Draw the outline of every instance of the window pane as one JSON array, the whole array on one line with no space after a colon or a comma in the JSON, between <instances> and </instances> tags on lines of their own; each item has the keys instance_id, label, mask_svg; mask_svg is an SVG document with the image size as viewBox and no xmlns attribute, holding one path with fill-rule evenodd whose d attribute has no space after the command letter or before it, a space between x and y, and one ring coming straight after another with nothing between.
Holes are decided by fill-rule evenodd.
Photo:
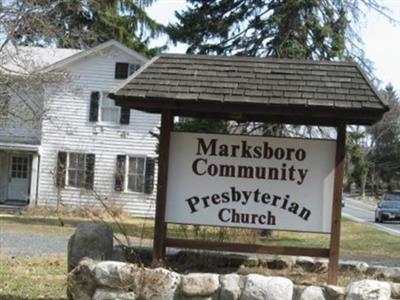
<instances>
[{"instance_id":1,"label":"window pane","mask_svg":"<svg viewBox=\"0 0 400 300\"><path fill-rule=\"evenodd\" d=\"M68 185L72 186L76 186L76 175L77 171L73 170L69 170L68 173Z\"/></svg>"},{"instance_id":2,"label":"window pane","mask_svg":"<svg viewBox=\"0 0 400 300\"><path fill-rule=\"evenodd\" d=\"M129 160L129 173L132 174L136 174L143 175L144 173L144 167L145 159L141 157L130 157Z\"/></svg>"},{"instance_id":3,"label":"window pane","mask_svg":"<svg viewBox=\"0 0 400 300\"><path fill-rule=\"evenodd\" d=\"M71 168L75 168L73 169L77 168L78 164L78 154L74 153L70 153L69 160L69 167Z\"/></svg>"},{"instance_id":4,"label":"window pane","mask_svg":"<svg viewBox=\"0 0 400 300\"><path fill-rule=\"evenodd\" d=\"M130 157L129 160L129 173L132 174L136 174L136 162L137 158L133 157Z\"/></svg>"},{"instance_id":5,"label":"window pane","mask_svg":"<svg viewBox=\"0 0 400 300\"><path fill-rule=\"evenodd\" d=\"M114 107L115 105L115 100L112 99L108 97L104 94L103 95L102 106L105 107Z\"/></svg>"},{"instance_id":6,"label":"window pane","mask_svg":"<svg viewBox=\"0 0 400 300\"><path fill-rule=\"evenodd\" d=\"M136 176L132 175L131 175L129 176L128 177L128 189L131 191L135 191L137 190L136 185Z\"/></svg>"},{"instance_id":7,"label":"window pane","mask_svg":"<svg viewBox=\"0 0 400 300\"><path fill-rule=\"evenodd\" d=\"M83 170L79 170L77 173L77 180L76 187L83 187L84 185L84 172Z\"/></svg>"},{"instance_id":8,"label":"window pane","mask_svg":"<svg viewBox=\"0 0 400 300\"><path fill-rule=\"evenodd\" d=\"M84 159L85 155L84 154L74 153L70 153L70 157L69 168L72 169L79 169L84 170Z\"/></svg>"},{"instance_id":9,"label":"window pane","mask_svg":"<svg viewBox=\"0 0 400 300\"><path fill-rule=\"evenodd\" d=\"M143 192L144 190L144 176L133 175L129 175L128 178L128 189L131 191L139 192Z\"/></svg>"},{"instance_id":10,"label":"window pane","mask_svg":"<svg viewBox=\"0 0 400 300\"><path fill-rule=\"evenodd\" d=\"M119 108L117 107L102 107L102 121L105 122L118 123L119 121Z\"/></svg>"},{"instance_id":11,"label":"window pane","mask_svg":"<svg viewBox=\"0 0 400 300\"><path fill-rule=\"evenodd\" d=\"M137 158L137 174L142 175L144 174L144 167L145 159L143 158Z\"/></svg>"},{"instance_id":12,"label":"window pane","mask_svg":"<svg viewBox=\"0 0 400 300\"><path fill-rule=\"evenodd\" d=\"M137 178L136 183L137 187L137 191L140 192L144 192L144 176L142 175L138 175Z\"/></svg>"},{"instance_id":13,"label":"window pane","mask_svg":"<svg viewBox=\"0 0 400 300\"><path fill-rule=\"evenodd\" d=\"M129 67L129 75L131 75L137 71L140 67L140 65L136 64L130 64Z\"/></svg>"}]
</instances>

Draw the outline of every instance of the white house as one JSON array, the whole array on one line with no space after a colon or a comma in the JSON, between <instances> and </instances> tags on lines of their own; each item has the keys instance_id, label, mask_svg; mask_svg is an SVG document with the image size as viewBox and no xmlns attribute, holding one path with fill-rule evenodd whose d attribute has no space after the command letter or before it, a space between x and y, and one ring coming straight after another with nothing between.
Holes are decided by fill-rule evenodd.
<instances>
[{"instance_id":1,"label":"white house","mask_svg":"<svg viewBox=\"0 0 400 300\"><path fill-rule=\"evenodd\" d=\"M0 105L6 113L1 114L0 137L0 203L26 204L44 206L64 205L70 207L95 205L101 199L118 206L135 215L150 215L154 214L155 182L155 151L157 140L151 133L157 130L160 120L158 115L144 113L115 106L114 101L107 97L108 92L119 85L148 61L145 57L115 41L109 41L92 49L86 50L52 49L20 47L16 53L12 52L2 63L3 72L15 72L23 70L32 78L46 77L51 80L38 80L17 91L13 88L5 95L0 93ZM24 94L30 108L29 113L22 113L28 118L20 120L13 115L11 110L23 105L17 101L20 94ZM29 67L18 65L23 60L29 61ZM18 76L8 76L17 80Z\"/></svg>"}]
</instances>

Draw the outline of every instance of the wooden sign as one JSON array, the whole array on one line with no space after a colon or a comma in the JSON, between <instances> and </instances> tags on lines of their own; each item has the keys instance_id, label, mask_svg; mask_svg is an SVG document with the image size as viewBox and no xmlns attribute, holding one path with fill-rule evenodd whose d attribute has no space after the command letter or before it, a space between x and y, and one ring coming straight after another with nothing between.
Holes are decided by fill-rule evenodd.
<instances>
[{"instance_id":1,"label":"wooden sign","mask_svg":"<svg viewBox=\"0 0 400 300\"><path fill-rule=\"evenodd\" d=\"M336 141L332 140L319 140L231 135L172 132L170 138L170 146L166 212L166 222L172 223L281 230L328 233L331 231L331 218L334 177Z\"/></svg>"}]
</instances>

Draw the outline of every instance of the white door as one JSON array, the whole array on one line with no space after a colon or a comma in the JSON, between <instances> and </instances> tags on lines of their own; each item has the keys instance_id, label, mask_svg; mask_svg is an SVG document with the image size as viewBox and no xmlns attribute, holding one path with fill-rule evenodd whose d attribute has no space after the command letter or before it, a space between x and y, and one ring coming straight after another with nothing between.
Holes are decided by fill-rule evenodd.
<instances>
[{"instance_id":1,"label":"white door","mask_svg":"<svg viewBox=\"0 0 400 300\"><path fill-rule=\"evenodd\" d=\"M29 198L30 174L30 155L10 155L9 173L8 196L8 200L16 200L27 201Z\"/></svg>"}]
</instances>

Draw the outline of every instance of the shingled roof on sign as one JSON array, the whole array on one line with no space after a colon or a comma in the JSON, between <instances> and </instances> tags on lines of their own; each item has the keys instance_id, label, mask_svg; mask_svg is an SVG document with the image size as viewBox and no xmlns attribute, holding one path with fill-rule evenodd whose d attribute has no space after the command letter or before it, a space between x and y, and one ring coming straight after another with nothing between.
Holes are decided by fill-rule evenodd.
<instances>
[{"instance_id":1,"label":"shingled roof on sign","mask_svg":"<svg viewBox=\"0 0 400 300\"><path fill-rule=\"evenodd\" d=\"M327 62L247 57L233 57L167 54L156 57L130 78L120 87L112 92L111 97L115 98L120 105L151 112L160 112L164 109L171 109L177 114L191 116L209 115L237 119L250 117L265 120L286 122L319 123L330 120L328 123L343 122L350 124L371 124L379 120L388 109L377 92L356 63Z\"/></svg>"}]
</instances>

